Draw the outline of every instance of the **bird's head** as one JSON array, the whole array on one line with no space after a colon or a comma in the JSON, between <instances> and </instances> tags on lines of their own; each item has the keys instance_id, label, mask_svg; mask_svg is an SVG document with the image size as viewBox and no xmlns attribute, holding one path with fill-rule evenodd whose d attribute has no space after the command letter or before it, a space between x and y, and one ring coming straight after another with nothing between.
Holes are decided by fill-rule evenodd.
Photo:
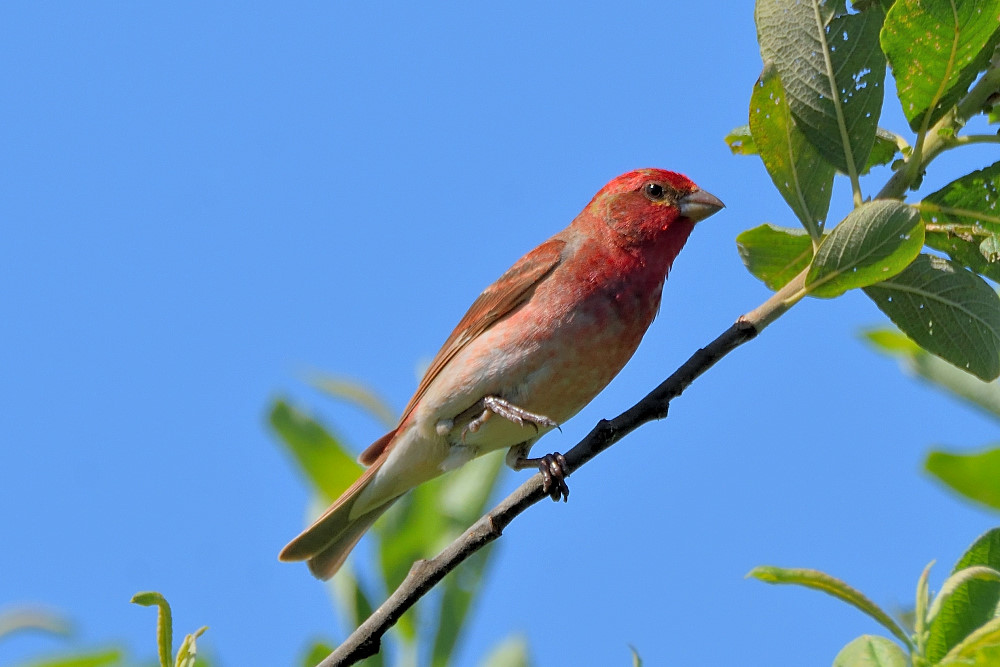
<instances>
[{"instance_id":1,"label":"bird's head","mask_svg":"<svg viewBox=\"0 0 1000 667\"><path fill-rule=\"evenodd\" d=\"M724 206L718 198L699 188L684 175L660 169L640 169L618 176L600 190L589 205L592 212L630 245L640 245L679 235L681 245L695 223L715 213ZM671 230L680 234L670 234Z\"/></svg>"}]
</instances>

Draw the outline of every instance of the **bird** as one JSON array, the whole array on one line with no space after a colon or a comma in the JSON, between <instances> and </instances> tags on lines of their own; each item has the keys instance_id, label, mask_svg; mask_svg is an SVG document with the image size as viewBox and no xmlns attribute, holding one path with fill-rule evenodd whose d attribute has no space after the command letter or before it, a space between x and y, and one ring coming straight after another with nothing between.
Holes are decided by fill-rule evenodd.
<instances>
[{"instance_id":1,"label":"bird","mask_svg":"<svg viewBox=\"0 0 1000 667\"><path fill-rule=\"evenodd\" d=\"M724 203L679 173L653 168L633 170L610 180L568 226L524 256L479 295L434 357L396 426L362 452L358 460L368 468L332 505L278 554L281 562L306 561L312 574L321 580L332 577L367 530L397 500L409 490L480 455L507 448L506 462L513 469L538 468L543 474L543 488L554 500L567 499L565 460L559 452L529 459L530 448L541 436L563 424L597 396L629 361L659 309L665 278L696 223L722 209Z\"/></svg>"}]
</instances>

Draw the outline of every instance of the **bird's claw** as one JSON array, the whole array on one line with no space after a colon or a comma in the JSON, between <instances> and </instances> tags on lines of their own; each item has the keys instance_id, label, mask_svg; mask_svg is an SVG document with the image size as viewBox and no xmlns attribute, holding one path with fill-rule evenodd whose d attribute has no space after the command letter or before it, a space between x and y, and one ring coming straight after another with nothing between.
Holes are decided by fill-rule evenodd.
<instances>
[{"instance_id":1,"label":"bird's claw","mask_svg":"<svg viewBox=\"0 0 1000 667\"><path fill-rule=\"evenodd\" d=\"M565 457L560 452L554 452L537 459L538 468L543 477L543 490L553 501L558 502L561 498L565 503L568 499L569 489L565 479L569 474Z\"/></svg>"},{"instance_id":2,"label":"bird's claw","mask_svg":"<svg viewBox=\"0 0 1000 667\"><path fill-rule=\"evenodd\" d=\"M496 414L520 426L531 424L537 433L540 427L559 428L558 423L548 417L530 412L496 396L486 396L482 400L485 411Z\"/></svg>"}]
</instances>

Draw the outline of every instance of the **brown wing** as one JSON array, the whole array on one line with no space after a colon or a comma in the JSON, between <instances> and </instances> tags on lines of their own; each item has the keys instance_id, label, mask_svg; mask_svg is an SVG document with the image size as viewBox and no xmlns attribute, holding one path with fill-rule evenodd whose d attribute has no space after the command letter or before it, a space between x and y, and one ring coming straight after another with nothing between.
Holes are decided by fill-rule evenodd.
<instances>
[{"instance_id":1,"label":"brown wing","mask_svg":"<svg viewBox=\"0 0 1000 667\"><path fill-rule=\"evenodd\" d=\"M529 297L534 286L548 275L560 262L565 242L557 239L550 239L523 257L477 298L432 361L415 393L404 410L400 423L406 419L431 383L450 360L469 343L510 312ZM375 442L360 455L359 460L362 464L369 465L390 445L395 429Z\"/></svg>"}]
</instances>

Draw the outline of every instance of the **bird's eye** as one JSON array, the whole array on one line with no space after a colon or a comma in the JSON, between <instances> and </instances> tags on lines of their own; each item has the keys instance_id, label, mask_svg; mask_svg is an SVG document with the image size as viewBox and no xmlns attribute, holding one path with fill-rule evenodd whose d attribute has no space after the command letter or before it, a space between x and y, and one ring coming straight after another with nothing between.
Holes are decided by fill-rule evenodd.
<instances>
[{"instance_id":1,"label":"bird's eye","mask_svg":"<svg viewBox=\"0 0 1000 667\"><path fill-rule=\"evenodd\" d=\"M651 182L645 184L643 190L646 197L652 201L660 201L664 199L664 189L659 183Z\"/></svg>"}]
</instances>

